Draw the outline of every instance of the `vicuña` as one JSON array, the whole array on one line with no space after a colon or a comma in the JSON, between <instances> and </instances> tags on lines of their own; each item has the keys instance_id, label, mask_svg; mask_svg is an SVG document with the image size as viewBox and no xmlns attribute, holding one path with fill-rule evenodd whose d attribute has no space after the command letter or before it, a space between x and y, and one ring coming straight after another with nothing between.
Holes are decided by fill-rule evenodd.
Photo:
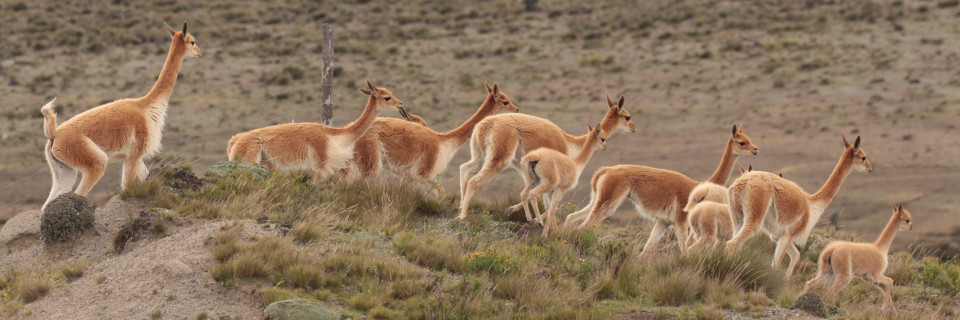
<instances>
[{"instance_id":1,"label":"vicu\u00f1a","mask_svg":"<svg viewBox=\"0 0 960 320\"><path fill-rule=\"evenodd\" d=\"M818 260L818 274L806 283L801 295L811 290L824 285L832 281L828 294L835 294L847 285L855 275L877 286L885 294L881 309L886 310L892 309L896 313L896 309L891 297L891 290L894 284L892 279L883 274L888 265L888 253L893 240L897 232L912 229L911 214L900 205L893 207L893 215L878 239L873 243L857 243L841 241L831 242L821 253Z\"/></svg>"},{"instance_id":2,"label":"vicu\u00f1a","mask_svg":"<svg viewBox=\"0 0 960 320\"><path fill-rule=\"evenodd\" d=\"M592 190L590 203L581 210L568 216L564 224L564 228L571 228L581 220L580 229L597 223L610 215L628 198L634 203L637 213L642 217L655 221L655 224L641 254L642 258L652 253L668 227L673 226L681 252L686 251L687 225L687 214L683 211L690 193L699 183L678 172L636 165L621 165L610 167L603 167L594 174L591 183ZM744 133L741 126L734 125L719 166L707 181L720 185L725 185L732 172L735 163L740 155L757 155L758 149Z\"/></svg>"},{"instance_id":3,"label":"vicu\u00f1a","mask_svg":"<svg viewBox=\"0 0 960 320\"><path fill-rule=\"evenodd\" d=\"M726 243L726 251L731 251L755 234L759 229L777 243L772 265L778 267L786 251L792 260L785 274L789 277L799 260L799 251L794 245L795 241L801 243L806 240L812 229L834 197L848 174L852 171L866 173L873 170L864 150L860 148L861 138L858 136L852 146L843 136L844 150L837 164L829 178L816 194L807 194L800 186L773 173L756 171L748 173L738 178L729 188L731 216L736 224L741 226L733 238Z\"/></svg>"},{"instance_id":4,"label":"vicu\u00f1a","mask_svg":"<svg viewBox=\"0 0 960 320\"><path fill-rule=\"evenodd\" d=\"M489 117L477 125L470 139L471 160L460 166L460 213L458 217L461 221L467 217L470 201L479 186L507 167L513 168L523 176L519 161L523 155L539 148L547 148L555 150L572 157L576 157L585 141L591 135L573 136L566 133L553 123L548 120L524 114L502 114ZM636 129L629 112L623 108L625 98L621 97L616 104L607 96L608 111L600 123L599 128L601 135L608 138L615 132L634 133ZM522 209L522 202L507 208L509 214Z\"/></svg>"},{"instance_id":5,"label":"vicu\u00f1a","mask_svg":"<svg viewBox=\"0 0 960 320\"><path fill-rule=\"evenodd\" d=\"M368 81L368 88L361 88L360 91L369 96L366 106L359 118L342 128L329 127L318 123L293 123L276 125L253 130L235 135L229 141L227 151L229 160L241 160L260 164L269 169L288 170L311 170L317 173L317 178L323 178L348 166L348 161L353 158L354 145L373 123L378 113L385 109L402 107L402 102L386 89L377 87Z\"/></svg>"},{"instance_id":6,"label":"vicu\u00f1a","mask_svg":"<svg viewBox=\"0 0 960 320\"><path fill-rule=\"evenodd\" d=\"M53 181L51 191L43 207L58 196L71 191L76 181L78 169L84 175L75 191L78 195L86 196L103 175L108 163L123 161L121 188L126 189L136 179L144 180L148 172L142 158L154 155L161 149L161 138L170 97L184 58L188 57L199 58L200 51L193 36L188 33L188 26L185 21L181 31L176 31L164 24L172 39L168 54L158 79L151 90L141 98L117 100L86 111L58 125L53 100L41 108L44 119L44 134L47 139L44 155L50 168Z\"/></svg>"},{"instance_id":7,"label":"vicu\u00f1a","mask_svg":"<svg viewBox=\"0 0 960 320\"><path fill-rule=\"evenodd\" d=\"M385 166L405 172L407 175L434 187L441 196L444 192L442 186L433 179L444 171L458 149L469 140L471 134L478 122L497 112L517 112L517 108L506 93L502 92L497 84L491 87L485 83L487 90L487 96L473 116L458 127L446 133L437 132L425 126L394 118L378 118L367 132L358 140L353 159L363 179L376 176Z\"/></svg>"},{"instance_id":8,"label":"vicu\u00f1a","mask_svg":"<svg viewBox=\"0 0 960 320\"><path fill-rule=\"evenodd\" d=\"M531 218L528 204L533 206L536 220L542 222L544 226L542 236L547 236L551 229L557 230L556 213L559 202L567 191L575 187L586 164L590 159L595 149L606 150L606 138L601 135L599 123L595 129L588 124L588 137L576 158L572 158L558 151L547 148L538 148L525 155L521 160L521 166L526 184L520 195L524 211L528 222ZM540 195L544 195L544 202L547 206L546 211L546 221L541 216L537 200ZM531 189L532 184L536 186Z\"/></svg>"}]
</instances>

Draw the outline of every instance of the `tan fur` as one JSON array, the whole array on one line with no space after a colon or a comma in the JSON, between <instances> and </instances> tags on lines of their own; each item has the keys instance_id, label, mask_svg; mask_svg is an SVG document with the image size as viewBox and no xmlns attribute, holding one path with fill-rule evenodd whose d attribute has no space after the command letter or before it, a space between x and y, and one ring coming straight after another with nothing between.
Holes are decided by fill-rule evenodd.
<instances>
[{"instance_id":1,"label":"tan fur","mask_svg":"<svg viewBox=\"0 0 960 320\"><path fill-rule=\"evenodd\" d=\"M734 225L729 213L728 198L728 188L709 182L703 182L693 189L690 194L684 211L688 213L688 224L689 234L685 243L688 249L702 246L710 242L715 246L731 238L734 230ZM747 170L740 164L741 175L754 170L751 164Z\"/></svg>"},{"instance_id":2,"label":"tan fur","mask_svg":"<svg viewBox=\"0 0 960 320\"><path fill-rule=\"evenodd\" d=\"M715 243L719 239L723 241L729 240L733 232L733 225L729 213L727 188L710 182L703 182L693 189L690 194L684 211L688 213L688 228L690 233L685 242L688 249L701 246L708 243Z\"/></svg>"},{"instance_id":3,"label":"tan fur","mask_svg":"<svg viewBox=\"0 0 960 320\"><path fill-rule=\"evenodd\" d=\"M269 169L286 170L311 170L317 173L317 178L324 178L333 173L346 168L353 156L354 145L373 124L377 114L386 108L402 108L402 102L387 89L374 87L368 80L368 88L360 91L369 96L365 109L359 118L343 128L335 128L316 123L296 123L276 125L253 130L235 135L229 140L227 150L229 161L241 160L260 164ZM409 123L402 120L394 120ZM421 126L410 123L414 126Z\"/></svg>"},{"instance_id":4,"label":"tan fur","mask_svg":"<svg viewBox=\"0 0 960 320\"><path fill-rule=\"evenodd\" d=\"M187 32L187 25L185 21L182 31L176 31L165 25L172 38L168 54L159 77L151 90L141 98L119 100L90 109L58 125L52 101L40 109L44 116L44 135L48 138L44 154L51 171L53 182L50 194L43 207L61 194L70 192L76 180L77 169L84 175L75 192L85 197L102 176L109 162L123 162L121 188L126 189L135 179L146 179L147 169L142 160L158 152L161 147L161 136L166 114L167 105L184 58L188 56L196 58L201 54L193 36Z\"/></svg>"},{"instance_id":5,"label":"tan fur","mask_svg":"<svg viewBox=\"0 0 960 320\"><path fill-rule=\"evenodd\" d=\"M601 136L598 125L596 130L588 125L588 137L576 158L572 158L555 150L546 148L538 148L525 155L521 160L521 166L526 184L520 195L521 201L527 220L531 220L528 204L533 206L536 220L541 222L544 226L542 236L547 236L551 228L557 229L555 213L557 207L565 192L576 186L582 171L596 149L604 150L606 146L605 142L606 138ZM544 203L548 205L545 220L541 216L537 200L542 194L544 198ZM531 191L531 185L536 185Z\"/></svg>"},{"instance_id":6,"label":"tan fur","mask_svg":"<svg viewBox=\"0 0 960 320\"><path fill-rule=\"evenodd\" d=\"M653 251L669 226L673 225L681 251L686 251L687 227L687 214L682 210L686 205L690 193L699 183L684 175L673 171L633 165L621 165L599 169L594 175L592 182L591 201L583 209L568 216L564 224L564 228L571 228L581 220L580 229L595 224L609 216L628 198L633 202L639 216L656 221L643 250L642 257ZM742 131L742 127L734 125L731 136L727 142L722 160L716 171L707 181L720 185L725 184L733 169L734 164L740 154L758 154L758 149Z\"/></svg>"},{"instance_id":7,"label":"tan fur","mask_svg":"<svg viewBox=\"0 0 960 320\"><path fill-rule=\"evenodd\" d=\"M791 261L786 273L789 277L799 260L799 250L793 245L794 241L801 242L806 240L810 232L838 191L845 178L852 170L865 173L871 171L871 166L864 151L859 147L860 137L858 136L854 145L849 144L843 136L845 149L830 177L817 194L808 194L795 183L768 172L750 172L737 179L729 188L730 198L730 211L735 223L741 226L733 238L726 243L727 251L733 250L760 230L777 243L772 265L777 267L782 259L785 252L790 255Z\"/></svg>"},{"instance_id":8,"label":"tan fur","mask_svg":"<svg viewBox=\"0 0 960 320\"><path fill-rule=\"evenodd\" d=\"M503 114L489 117L478 124L470 138L471 160L460 166L460 191L461 195L459 221L467 217L470 200L479 186L507 167L511 167L523 176L519 160L525 154L539 148L548 148L575 158L590 133L582 136L571 136L548 120L524 114ZM607 96L608 111L598 126L602 136L607 137L618 131L630 134L636 131L635 124L630 118L630 113L623 108L624 99L622 96L616 104ZM509 212L516 212L522 208L522 203L510 207Z\"/></svg>"},{"instance_id":9,"label":"tan fur","mask_svg":"<svg viewBox=\"0 0 960 320\"><path fill-rule=\"evenodd\" d=\"M857 243L841 241L832 242L822 251L819 259L817 275L806 283L801 295L811 290L824 285L833 280L828 294L836 294L850 282L853 276L857 276L875 285L884 295L881 309L897 311L890 294L894 283L892 279L883 274L888 264L888 254L890 246L898 230L912 229L911 214L900 205L893 208L893 215L877 241L873 243Z\"/></svg>"},{"instance_id":10,"label":"tan fur","mask_svg":"<svg viewBox=\"0 0 960 320\"><path fill-rule=\"evenodd\" d=\"M390 118L378 118L357 143L353 160L359 169L361 176L366 179L378 175L382 166L399 169L412 177L436 188L437 192L441 195L446 191L435 181L435 177L446 169L458 149L468 141L477 123L495 113L504 112L516 112L518 108L496 83L493 87L486 85L488 92L487 96L474 115L457 128L445 133L436 132L429 128L407 121Z\"/></svg>"}]
</instances>

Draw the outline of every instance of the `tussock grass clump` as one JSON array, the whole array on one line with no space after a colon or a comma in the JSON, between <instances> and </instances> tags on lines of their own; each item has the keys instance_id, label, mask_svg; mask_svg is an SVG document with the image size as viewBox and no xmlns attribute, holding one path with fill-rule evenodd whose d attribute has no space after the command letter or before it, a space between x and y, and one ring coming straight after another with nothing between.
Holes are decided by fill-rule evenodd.
<instances>
[{"instance_id":1,"label":"tussock grass clump","mask_svg":"<svg viewBox=\"0 0 960 320\"><path fill-rule=\"evenodd\" d=\"M274 302L279 301L291 299L297 297L296 293L292 291L280 288L268 287L270 288L264 288L259 291L263 305L264 307L268 306Z\"/></svg>"},{"instance_id":2,"label":"tussock grass clump","mask_svg":"<svg viewBox=\"0 0 960 320\"><path fill-rule=\"evenodd\" d=\"M443 237L435 236L420 236L410 232L405 232L394 237L393 244L398 253L404 256L416 264L435 270L445 270L453 272L461 272L465 265L462 251L455 241Z\"/></svg>"},{"instance_id":3,"label":"tussock grass clump","mask_svg":"<svg viewBox=\"0 0 960 320\"><path fill-rule=\"evenodd\" d=\"M324 237L325 232L324 227L314 220L306 220L296 223L290 231L290 232L296 241L300 243L308 243L317 241Z\"/></svg>"},{"instance_id":4,"label":"tussock grass clump","mask_svg":"<svg viewBox=\"0 0 960 320\"><path fill-rule=\"evenodd\" d=\"M735 290L743 292L763 291L767 297L776 297L788 284L781 271L774 269L767 264L768 259L759 248L755 248L757 241L751 241L743 248L729 255L724 252L722 248L712 248L691 252L687 254L671 254L659 257L646 266L647 270L644 274L643 291L647 293L660 305L679 305L707 299L727 304L732 303L722 298L722 294L728 294Z\"/></svg>"},{"instance_id":5,"label":"tussock grass clump","mask_svg":"<svg viewBox=\"0 0 960 320\"><path fill-rule=\"evenodd\" d=\"M46 295L53 285L49 279L41 276L24 276L19 278L18 276L14 289L19 299L26 303L30 303L39 299Z\"/></svg>"},{"instance_id":6,"label":"tussock grass clump","mask_svg":"<svg viewBox=\"0 0 960 320\"><path fill-rule=\"evenodd\" d=\"M67 279L70 281L72 281L83 276L86 267L91 263L84 260L76 260L71 262L65 262L58 265L56 269L60 273Z\"/></svg>"}]
</instances>

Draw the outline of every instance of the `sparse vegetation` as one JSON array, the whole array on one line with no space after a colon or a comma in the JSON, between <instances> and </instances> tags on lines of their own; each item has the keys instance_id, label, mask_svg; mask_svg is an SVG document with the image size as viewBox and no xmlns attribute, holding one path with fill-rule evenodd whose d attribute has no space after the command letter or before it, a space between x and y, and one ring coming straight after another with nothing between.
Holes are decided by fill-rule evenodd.
<instances>
[{"instance_id":1,"label":"sparse vegetation","mask_svg":"<svg viewBox=\"0 0 960 320\"><path fill-rule=\"evenodd\" d=\"M594 102L604 90L627 90L629 102L639 91L644 103L627 106L644 110L641 134L650 147L675 144L679 127L698 135L709 131L717 121L744 120L768 131L767 144L781 143L773 132L788 132L790 139L813 139L857 127L865 134L888 138L883 157L898 155L895 166L917 165L910 177L955 178L951 144L924 148L930 129L951 133L960 113L951 97L957 86L955 68L930 68L952 63L954 40L942 27L956 25L956 0L917 2L821 1L726 2L656 1L583 3L540 0L537 10L525 13L524 0L491 7L460 1L424 2L422 11L391 2L254 2L239 6L218 1L191 3L106 2L74 7L21 1L0 6L4 28L21 44L0 47L0 89L7 102L0 106L0 188L32 173L44 141L38 130L37 98L55 92L65 102L57 106L63 120L93 105L146 90L152 81L141 72L119 72L111 65L118 60L140 67L164 54L168 38L157 21L177 22L189 10L205 54L195 68L181 74L164 137L164 153L185 156L200 169L223 159L223 142L238 130L276 123L315 121L319 70L319 22L337 25L336 122L356 113L356 84L368 78L398 85L415 80L428 86L405 85L412 104L440 107L425 110L441 129L461 120L467 95L486 79L533 85L516 89L523 112L551 118L566 129L579 127L581 118L595 117ZM362 183L335 179L315 181L310 173L278 173L239 163L221 163L202 176L195 189L172 186L170 166L191 167L174 163L120 193L122 200L173 210L186 219L207 223L250 218L276 236L250 235L228 227L207 244L216 266L209 273L229 290L256 294L264 304L293 297L318 300L349 311L348 317L430 319L472 314L479 318L597 318L638 317L718 319L727 311L757 317L772 303L787 308L815 270L816 245L805 251L794 279L780 283L762 273L773 250L765 248L756 256L727 257L710 251L683 256L669 245L651 261L637 261L633 254L646 229L635 225L603 224L591 230L543 239L528 236L538 228L502 216L503 207L516 199L470 205L481 213L458 226L447 221L456 202L456 162L441 179L449 194L440 200L397 182ZM892 255L887 274L895 279L894 298L902 313L891 318L957 317L956 262L900 252ZM103 284L111 273L71 261L45 272L0 275L0 317L24 316L17 278L52 279L51 289L75 279ZM872 225L869 207L885 203L875 185L864 191L845 189L833 207L865 206L844 212L839 225L858 228L825 235L825 239L844 239ZM858 280L827 304L840 307L839 319L882 318L872 308L879 302L875 287ZM50 181L42 173L0 193L0 206L13 213L38 206ZM678 161L658 147L651 147L650 166L676 165L679 171L699 175L700 161ZM636 163L637 135L613 139L608 157ZM114 194L120 166L110 165L102 184L90 197L101 203ZM221 317L215 310L176 315L166 307L139 310L138 317ZM810 165L785 174L805 187L823 180ZM158 215L148 229L155 234L176 233L178 227ZM914 190L896 182L897 187L931 202L945 191ZM707 157L696 144L683 146L685 160ZM821 148L800 149L787 166L805 161ZM394 24L356 23L389 15ZM580 188L570 199L579 204L588 192ZM690 283L679 291L660 283ZM272 249L295 258L265 254ZM953 256L948 249L927 254Z\"/></svg>"}]
</instances>

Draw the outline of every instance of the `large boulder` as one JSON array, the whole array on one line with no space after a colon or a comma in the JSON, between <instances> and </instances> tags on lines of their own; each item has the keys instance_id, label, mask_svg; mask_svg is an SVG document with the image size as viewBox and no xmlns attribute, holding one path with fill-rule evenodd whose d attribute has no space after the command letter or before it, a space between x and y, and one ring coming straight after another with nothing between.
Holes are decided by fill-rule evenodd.
<instances>
[{"instance_id":1,"label":"large boulder","mask_svg":"<svg viewBox=\"0 0 960 320\"><path fill-rule=\"evenodd\" d=\"M34 237L38 235L40 230L40 219L42 212L38 210L33 210L20 213L16 215L6 222L0 229L0 245L6 245L18 239L28 237Z\"/></svg>"},{"instance_id":2,"label":"large boulder","mask_svg":"<svg viewBox=\"0 0 960 320\"><path fill-rule=\"evenodd\" d=\"M337 310L331 309L317 302L301 299L290 299L275 302L266 307L264 311L266 319L277 320L338 320L342 317Z\"/></svg>"},{"instance_id":3,"label":"large boulder","mask_svg":"<svg viewBox=\"0 0 960 320\"><path fill-rule=\"evenodd\" d=\"M42 239L48 243L65 241L72 238L77 234L93 227L95 215L95 209L92 203L84 197L73 193L67 193L59 196L48 204L42 214L40 224L40 231Z\"/></svg>"}]
</instances>

